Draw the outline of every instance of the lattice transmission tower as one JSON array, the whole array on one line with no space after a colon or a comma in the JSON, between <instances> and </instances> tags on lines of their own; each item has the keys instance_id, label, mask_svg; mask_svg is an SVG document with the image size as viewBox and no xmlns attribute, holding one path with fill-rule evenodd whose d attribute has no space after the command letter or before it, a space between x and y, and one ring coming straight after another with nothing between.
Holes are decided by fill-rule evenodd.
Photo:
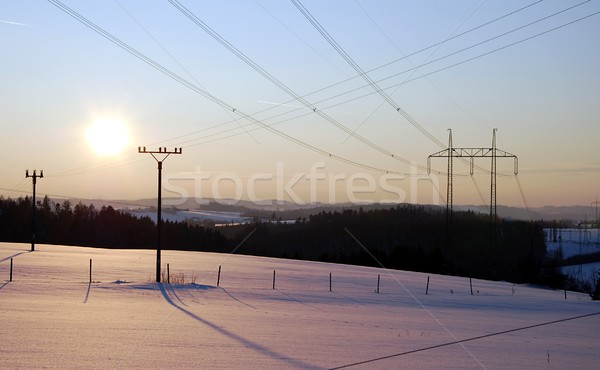
<instances>
[{"instance_id":1,"label":"lattice transmission tower","mask_svg":"<svg viewBox=\"0 0 600 370\"><path fill-rule=\"evenodd\" d=\"M429 174L431 170L431 158L447 158L447 169L448 173L447 190L446 225L446 239L447 245L450 249L452 242L453 206L453 158L468 158L470 166L470 174L473 175L475 166L474 161L475 158L491 158L490 175L490 241L492 246L496 246L497 238L496 228L497 218L497 158L513 158L514 162L514 174L518 175L518 159L516 155L497 148L496 143L496 133L497 129L493 129L492 147L455 148L452 144L452 132L449 128L449 133L448 148L432 154L428 156L427 168Z\"/></svg>"}]
</instances>

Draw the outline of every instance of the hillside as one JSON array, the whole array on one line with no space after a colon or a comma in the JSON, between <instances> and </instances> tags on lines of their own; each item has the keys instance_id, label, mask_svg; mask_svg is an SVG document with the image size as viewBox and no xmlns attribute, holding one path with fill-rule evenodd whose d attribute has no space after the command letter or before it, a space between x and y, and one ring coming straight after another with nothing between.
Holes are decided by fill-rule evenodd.
<instances>
[{"instance_id":1,"label":"hillside","mask_svg":"<svg viewBox=\"0 0 600 370\"><path fill-rule=\"evenodd\" d=\"M32 254L26 244L0 243L0 339L3 343L0 367L5 368L250 368L332 368L360 363L352 368L386 369L391 368L449 369L482 368L525 368L588 369L596 366L600 357L600 332L592 329L600 325L600 306L581 293L550 290L499 282L472 280L473 294L468 279L373 268L212 253L163 251L163 261L169 264L173 278L185 274L186 284L154 284L154 250L121 250L41 245ZM7 281L10 259L14 261L14 281ZM218 266L221 266L220 287L216 286ZM93 262L92 282L89 278L90 258ZM330 273L332 277L332 291L328 290Z\"/></svg>"}]
</instances>

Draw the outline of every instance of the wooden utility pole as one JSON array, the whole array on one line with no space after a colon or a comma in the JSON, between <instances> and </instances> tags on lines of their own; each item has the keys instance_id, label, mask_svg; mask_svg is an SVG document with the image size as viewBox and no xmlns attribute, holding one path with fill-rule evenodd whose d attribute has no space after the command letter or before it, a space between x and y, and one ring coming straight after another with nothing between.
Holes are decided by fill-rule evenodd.
<instances>
[{"instance_id":1,"label":"wooden utility pole","mask_svg":"<svg viewBox=\"0 0 600 370\"><path fill-rule=\"evenodd\" d=\"M36 188L37 178L43 178L43 170L41 170L39 176L36 172L36 170L33 170L33 174L30 175L28 170L26 170L26 178L31 177L33 186L32 211L32 229L31 252L35 251L36 233L36 224L35 220L36 212Z\"/></svg>"},{"instance_id":2,"label":"wooden utility pole","mask_svg":"<svg viewBox=\"0 0 600 370\"><path fill-rule=\"evenodd\" d=\"M156 151L150 151L146 150L146 147L138 147L138 153L149 154L157 161L158 167L158 184L157 217L156 223L157 225L157 247L156 270L156 282L161 282L161 276L161 227L162 222L161 215L161 211L162 203L161 199L162 195L162 164L170 154L182 154L182 148L175 148L174 151L168 151L166 147L161 147ZM155 155L162 156L159 160L159 158Z\"/></svg>"}]
</instances>

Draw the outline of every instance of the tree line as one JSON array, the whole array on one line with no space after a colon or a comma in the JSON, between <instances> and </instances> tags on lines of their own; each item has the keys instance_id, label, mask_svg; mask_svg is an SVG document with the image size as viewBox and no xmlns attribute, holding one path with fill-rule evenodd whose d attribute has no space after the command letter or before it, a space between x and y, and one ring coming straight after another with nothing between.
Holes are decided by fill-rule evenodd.
<instances>
[{"instance_id":1,"label":"tree line","mask_svg":"<svg viewBox=\"0 0 600 370\"><path fill-rule=\"evenodd\" d=\"M253 235L238 249L238 253L339 263L363 265L474 277L479 278L520 282L544 282L556 277L556 267L547 259L543 229L540 223L499 219L496 225L496 240L492 240L492 233L489 216L467 211L454 213L451 235L446 232L446 215L444 209L412 205L400 205L382 209L350 209L339 211L323 211L305 218L300 218L294 223L267 222L233 227L238 229L233 244L239 243L255 228Z\"/></svg>"},{"instance_id":2,"label":"tree line","mask_svg":"<svg viewBox=\"0 0 600 370\"><path fill-rule=\"evenodd\" d=\"M277 222L278 217L271 217L267 220L257 220L250 224L220 227L216 228L182 222L163 221L163 249L221 252L264 256L372 266L518 282L531 282L560 285L564 278L557 271L557 265L547 258L542 223L498 219L495 231L496 239L492 240L492 232L489 216L468 211L454 213L451 233L447 233L445 209L411 205L399 205L378 209L353 209L326 211L300 218L293 223ZM80 203L73 206L68 200L61 203L55 202L46 197L36 207L37 220L36 242L41 243L113 248L136 248L153 249L156 245L156 225L149 217L137 218L125 210L117 210L110 206L97 207ZM0 197L0 241L31 242L31 219L32 199L28 197L13 199Z\"/></svg>"},{"instance_id":3,"label":"tree line","mask_svg":"<svg viewBox=\"0 0 600 370\"><path fill-rule=\"evenodd\" d=\"M148 217L137 218L126 211L115 209L111 206L103 206L98 209L93 204L87 205L80 202L74 206L67 200L61 203L51 201L47 196L36 205L36 242L40 243L112 248L130 248L151 249L156 246L157 236L155 223ZM196 250L220 249L226 245L226 239L216 230L182 222L162 221L162 245L164 249ZM11 242L30 242L32 237L32 198L28 197L15 199L0 197L0 240Z\"/></svg>"}]
</instances>

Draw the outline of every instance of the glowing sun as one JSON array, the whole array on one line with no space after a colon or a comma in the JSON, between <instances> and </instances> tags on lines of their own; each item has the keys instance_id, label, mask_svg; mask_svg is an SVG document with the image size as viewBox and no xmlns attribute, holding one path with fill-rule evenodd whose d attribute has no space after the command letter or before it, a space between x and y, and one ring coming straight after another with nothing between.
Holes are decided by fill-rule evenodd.
<instances>
[{"instance_id":1,"label":"glowing sun","mask_svg":"<svg viewBox=\"0 0 600 370\"><path fill-rule=\"evenodd\" d=\"M90 146L97 155L106 157L119 155L129 143L129 133L127 127L123 121L115 118L109 119L97 119L88 129L86 133L87 140Z\"/></svg>"}]
</instances>

